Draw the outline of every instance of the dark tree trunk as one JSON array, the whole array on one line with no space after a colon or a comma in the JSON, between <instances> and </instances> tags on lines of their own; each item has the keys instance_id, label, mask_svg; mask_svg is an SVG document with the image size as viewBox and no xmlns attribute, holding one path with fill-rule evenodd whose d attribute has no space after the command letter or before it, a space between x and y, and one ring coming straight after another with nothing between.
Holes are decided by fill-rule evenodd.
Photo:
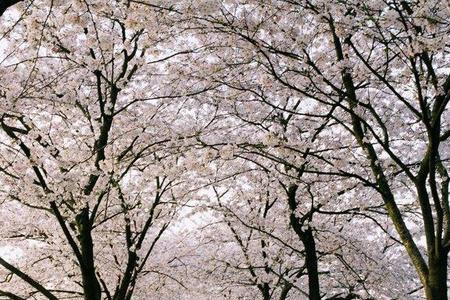
<instances>
[{"instance_id":1,"label":"dark tree trunk","mask_svg":"<svg viewBox=\"0 0 450 300\"><path fill-rule=\"evenodd\" d=\"M261 293L263 297L263 300L270 300L271 298L270 292L270 288L268 283L264 283L262 284L258 284L257 286Z\"/></svg>"},{"instance_id":2,"label":"dark tree trunk","mask_svg":"<svg viewBox=\"0 0 450 300\"><path fill-rule=\"evenodd\" d=\"M447 289L447 256L446 254L436 258L430 258L429 263L429 267L428 280L424 287L427 300L448 300Z\"/></svg>"},{"instance_id":3,"label":"dark tree trunk","mask_svg":"<svg viewBox=\"0 0 450 300\"><path fill-rule=\"evenodd\" d=\"M101 287L99 282L95 273L94 254L92 237L91 233L92 229L91 223L89 219L89 208L87 207L82 210L82 211L77 217L77 223L79 231L79 234L78 238L80 243L80 247L82 258L82 264L81 269L83 285L84 295L84 300L101 300Z\"/></svg>"},{"instance_id":4,"label":"dark tree trunk","mask_svg":"<svg viewBox=\"0 0 450 300\"><path fill-rule=\"evenodd\" d=\"M292 185L287 189L289 206L291 211L290 218L290 223L292 227L303 244L305 251L305 262L308 275L309 299L314 300L320 300L320 288L318 268L318 262L315 243L313 233L311 228L307 227L307 229L302 229L302 226L305 220L302 220L296 216L295 212L297 207L296 197L297 185ZM308 214L312 217L312 211Z\"/></svg>"},{"instance_id":5,"label":"dark tree trunk","mask_svg":"<svg viewBox=\"0 0 450 300\"><path fill-rule=\"evenodd\" d=\"M292 284L288 282L286 282L281 292L279 300L286 300L288 296L289 292L292 288Z\"/></svg>"},{"instance_id":6,"label":"dark tree trunk","mask_svg":"<svg viewBox=\"0 0 450 300\"><path fill-rule=\"evenodd\" d=\"M317 300L321 299L320 294L319 275L318 271L317 256L315 242L312 230L309 228L303 232L301 239L305 248L305 261L308 274L309 296L310 300Z\"/></svg>"}]
</instances>

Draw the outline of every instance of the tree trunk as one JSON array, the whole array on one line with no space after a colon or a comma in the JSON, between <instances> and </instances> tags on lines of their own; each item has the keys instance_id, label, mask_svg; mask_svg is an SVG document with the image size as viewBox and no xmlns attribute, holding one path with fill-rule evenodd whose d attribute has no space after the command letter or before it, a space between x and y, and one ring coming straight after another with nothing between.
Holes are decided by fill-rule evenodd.
<instances>
[{"instance_id":1,"label":"tree trunk","mask_svg":"<svg viewBox=\"0 0 450 300\"><path fill-rule=\"evenodd\" d=\"M426 298L428 300L448 300L447 289L447 255L442 255L437 258L431 258L429 264L429 272L427 282L424 286Z\"/></svg>"},{"instance_id":2,"label":"tree trunk","mask_svg":"<svg viewBox=\"0 0 450 300\"><path fill-rule=\"evenodd\" d=\"M320 290L317 259L317 256L314 237L311 229L309 228L305 230L301 238L305 249L305 261L308 274L309 295L309 299L314 300L320 300Z\"/></svg>"},{"instance_id":3,"label":"tree trunk","mask_svg":"<svg viewBox=\"0 0 450 300\"><path fill-rule=\"evenodd\" d=\"M268 283L264 283L262 284L258 284L257 286L261 293L263 298L263 300L269 300L271 299L270 292L270 288Z\"/></svg>"},{"instance_id":4,"label":"tree trunk","mask_svg":"<svg viewBox=\"0 0 450 300\"><path fill-rule=\"evenodd\" d=\"M281 292L279 300L286 300L288 296L289 292L292 288L293 286L290 282L286 282Z\"/></svg>"},{"instance_id":5,"label":"tree trunk","mask_svg":"<svg viewBox=\"0 0 450 300\"><path fill-rule=\"evenodd\" d=\"M313 233L311 228L307 227L307 229L302 229L303 221L301 220L295 215L295 211L297 207L297 203L295 197L298 186L294 184L288 188L288 203L291 210L290 219L290 223L295 232L302 242L305 248L305 262L308 275L309 297L310 300L320 300L320 289L318 267L317 256L314 237ZM309 213L312 214L312 211Z\"/></svg>"},{"instance_id":6,"label":"tree trunk","mask_svg":"<svg viewBox=\"0 0 450 300\"><path fill-rule=\"evenodd\" d=\"M82 211L77 217L77 221L79 232L78 238L80 242L82 258L83 259L81 269L83 285L84 295L84 300L101 300L101 289L100 284L95 273L94 255L93 248L93 243L91 234L92 226L89 219L89 210L86 206Z\"/></svg>"}]
</instances>

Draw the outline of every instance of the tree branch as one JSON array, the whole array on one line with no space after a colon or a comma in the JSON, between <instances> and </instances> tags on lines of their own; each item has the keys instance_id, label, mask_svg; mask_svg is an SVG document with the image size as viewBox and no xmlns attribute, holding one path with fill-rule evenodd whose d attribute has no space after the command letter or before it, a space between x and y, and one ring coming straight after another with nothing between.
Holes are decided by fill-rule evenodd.
<instances>
[{"instance_id":1,"label":"tree branch","mask_svg":"<svg viewBox=\"0 0 450 300\"><path fill-rule=\"evenodd\" d=\"M0 257L0 265L1 265L7 269L33 287L38 291L51 300L57 300L59 299L43 286L40 284L35 280L17 268L5 261L4 259ZM4 294L12 299L18 300L19 299L24 299L9 293L1 291L0 294Z\"/></svg>"}]
</instances>

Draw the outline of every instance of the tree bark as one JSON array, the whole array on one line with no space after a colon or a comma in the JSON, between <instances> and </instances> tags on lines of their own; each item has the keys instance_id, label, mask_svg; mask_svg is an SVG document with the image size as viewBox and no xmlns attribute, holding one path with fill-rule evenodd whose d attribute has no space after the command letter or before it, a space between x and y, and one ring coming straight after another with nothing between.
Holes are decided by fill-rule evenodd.
<instances>
[{"instance_id":1,"label":"tree bark","mask_svg":"<svg viewBox=\"0 0 450 300\"><path fill-rule=\"evenodd\" d=\"M262 294L264 300L270 300L271 296L270 295L270 288L268 284L269 283L262 283L264 284L259 284L258 287L260 290Z\"/></svg>"},{"instance_id":2,"label":"tree bark","mask_svg":"<svg viewBox=\"0 0 450 300\"><path fill-rule=\"evenodd\" d=\"M305 248L305 259L306 267L308 274L309 296L310 300L320 300L320 293L319 276L318 269L317 256L314 237L311 228L307 228L309 229L305 230L301 238L302 241Z\"/></svg>"},{"instance_id":3,"label":"tree bark","mask_svg":"<svg viewBox=\"0 0 450 300\"><path fill-rule=\"evenodd\" d=\"M78 228L80 233L78 238L80 242L80 245L82 257L82 264L81 269L83 285L84 295L84 300L101 300L101 287L99 282L95 273L94 255L93 248L93 244L91 232L92 230L92 225L89 219L89 208L85 207L82 211L77 217L77 222Z\"/></svg>"},{"instance_id":4,"label":"tree bark","mask_svg":"<svg viewBox=\"0 0 450 300\"><path fill-rule=\"evenodd\" d=\"M291 212L290 217L290 223L292 227L303 244L305 251L305 262L308 276L309 296L309 300L320 300L320 288L319 277L316 248L313 233L311 228L303 229L302 228L303 221L296 216L295 211L297 207L297 203L295 198L298 187L297 185L292 185L287 189L288 197L288 201Z\"/></svg>"},{"instance_id":5,"label":"tree bark","mask_svg":"<svg viewBox=\"0 0 450 300\"><path fill-rule=\"evenodd\" d=\"M426 298L428 300L448 300L447 289L447 255L445 254L437 258L430 258L429 263L429 272L426 284L424 286Z\"/></svg>"}]
</instances>

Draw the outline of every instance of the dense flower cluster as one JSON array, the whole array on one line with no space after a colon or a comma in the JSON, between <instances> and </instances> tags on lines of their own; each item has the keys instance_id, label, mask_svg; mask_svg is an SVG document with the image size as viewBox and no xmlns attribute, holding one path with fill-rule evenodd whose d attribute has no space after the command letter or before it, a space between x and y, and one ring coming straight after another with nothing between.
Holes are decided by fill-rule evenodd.
<instances>
[{"instance_id":1,"label":"dense flower cluster","mask_svg":"<svg viewBox=\"0 0 450 300\"><path fill-rule=\"evenodd\" d=\"M24 0L0 2L0 211L2 228L0 243L0 296L12 299L84 299L88 300L177 299L447 299L447 263L450 246L449 164L450 82L448 63L450 24L450 12L445 1L267 0L182 1Z\"/></svg>"}]
</instances>

